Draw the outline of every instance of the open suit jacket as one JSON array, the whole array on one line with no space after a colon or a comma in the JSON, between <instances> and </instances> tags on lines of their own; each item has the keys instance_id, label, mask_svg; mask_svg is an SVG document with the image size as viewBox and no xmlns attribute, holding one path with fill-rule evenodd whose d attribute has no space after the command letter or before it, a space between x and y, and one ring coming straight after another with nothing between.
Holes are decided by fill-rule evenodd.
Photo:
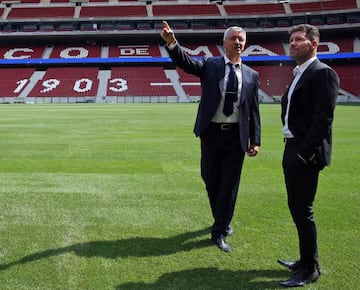
<instances>
[{"instance_id":1,"label":"open suit jacket","mask_svg":"<svg viewBox=\"0 0 360 290\"><path fill-rule=\"evenodd\" d=\"M172 50L166 48L170 56L176 64L178 66L188 73L200 77L202 90L200 103L198 109L194 131L195 135L201 137L209 125L220 103L221 97L221 92L224 85L225 67L224 57L216 57L204 58L200 60L196 60L186 54L180 45L176 45ZM258 104L258 73L246 65L242 64L242 90L240 96L240 103L239 108L240 116L239 125L241 146L244 152L248 151L249 144L260 145L260 120Z\"/></svg>"},{"instance_id":2,"label":"open suit jacket","mask_svg":"<svg viewBox=\"0 0 360 290\"><path fill-rule=\"evenodd\" d=\"M335 71L325 64L316 59L307 68L302 75L295 87L291 98L291 102L289 110L288 125L290 130L294 136L295 141L298 145L298 154L306 160L316 163L319 168L330 165L331 151L332 124L334 111L339 88L339 79ZM288 101L288 89L282 98L282 108L281 117L283 125Z\"/></svg>"}]
</instances>

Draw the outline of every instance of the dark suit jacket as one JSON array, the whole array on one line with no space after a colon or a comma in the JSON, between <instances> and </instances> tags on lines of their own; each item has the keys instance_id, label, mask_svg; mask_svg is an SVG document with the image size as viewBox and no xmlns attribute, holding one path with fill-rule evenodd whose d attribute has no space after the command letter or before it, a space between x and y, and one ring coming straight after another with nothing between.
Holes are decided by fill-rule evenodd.
<instances>
[{"instance_id":1,"label":"dark suit jacket","mask_svg":"<svg viewBox=\"0 0 360 290\"><path fill-rule=\"evenodd\" d=\"M316 59L308 67L303 73L296 86L291 97L291 103L289 113L288 126L293 135L298 146L298 153L306 160L312 160L312 157L316 157L315 162L323 162L322 166L330 165L331 151L331 141L333 116L339 89L339 79L335 71L325 64ZM281 116L283 124L288 100L288 89L282 98L282 111Z\"/></svg>"},{"instance_id":2,"label":"dark suit jacket","mask_svg":"<svg viewBox=\"0 0 360 290\"><path fill-rule=\"evenodd\" d=\"M225 73L225 64L224 57L216 57L204 58L200 60L196 60L185 53L180 45L176 45L171 51L166 47L167 50L174 63L188 73L200 77L202 90L200 103L198 109L194 130L195 136L201 136L208 127L219 105L221 98L221 90L223 86ZM242 88L239 107L240 117L239 121L241 145L244 152L246 152L250 144L260 145L260 120L258 94L258 73L246 65L242 64Z\"/></svg>"}]
</instances>

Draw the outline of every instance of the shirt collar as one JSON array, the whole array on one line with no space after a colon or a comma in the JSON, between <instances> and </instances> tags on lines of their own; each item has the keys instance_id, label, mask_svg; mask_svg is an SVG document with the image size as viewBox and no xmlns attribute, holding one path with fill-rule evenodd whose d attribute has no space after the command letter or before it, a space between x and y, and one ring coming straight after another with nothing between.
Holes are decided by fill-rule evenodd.
<instances>
[{"instance_id":1,"label":"shirt collar","mask_svg":"<svg viewBox=\"0 0 360 290\"><path fill-rule=\"evenodd\" d=\"M293 71L294 75L298 73L302 74L307 68L317 57L315 57L317 56L313 57L309 59L302 64L295 67Z\"/></svg>"},{"instance_id":2,"label":"shirt collar","mask_svg":"<svg viewBox=\"0 0 360 290\"><path fill-rule=\"evenodd\" d=\"M231 63L231 62L227 56L225 54L224 57L225 64ZM241 66L241 58L239 58L239 62L237 63L235 63L235 65L239 65L240 68Z\"/></svg>"}]
</instances>

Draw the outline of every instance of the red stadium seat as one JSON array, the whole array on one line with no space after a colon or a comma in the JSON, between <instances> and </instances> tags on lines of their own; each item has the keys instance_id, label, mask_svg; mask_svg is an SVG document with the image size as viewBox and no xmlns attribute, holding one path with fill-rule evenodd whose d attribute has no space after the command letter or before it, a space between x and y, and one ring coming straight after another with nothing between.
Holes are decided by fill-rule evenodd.
<instances>
[{"instance_id":1,"label":"red stadium seat","mask_svg":"<svg viewBox=\"0 0 360 290\"><path fill-rule=\"evenodd\" d=\"M74 16L75 8L67 6L63 7L64 6L48 7L19 7L14 6L11 9L6 19L24 19L43 18L47 18L51 19L56 18L73 18Z\"/></svg>"},{"instance_id":2,"label":"red stadium seat","mask_svg":"<svg viewBox=\"0 0 360 290\"><path fill-rule=\"evenodd\" d=\"M82 45L78 46L74 45L55 45L51 53L50 58L65 58L63 59L79 58L100 57L101 55L101 46Z\"/></svg>"},{"instance_id":3,"label":"red stadium seat","mask_svg":"<svg viewBox=\"0 0 360 290\"><path fill-rule=\"evenodd\" d=\"M290 7L293 13L304 12L310 12L321 11L322 9L322 5L320 4L324 3L319 1L315 1L313 2L309 2L291 3L290 1Z\"/></svg>"},{"instance_id":4,"label":"red stadium seat","mask_svg":"<svg viewBox=\"0 0 360 290\"><path fill-rule=\"evenodd\" d=\"M106 6L83 6L80 11L80 18L99 17L132 17L136 16L139 17L143 17L147 16L146 5L108 5Z\"/></svg>"},{"instance_id":5,"label":"red stadium seat","mask_svg":"<svg viewBox=\"0 0 360 290\"><path fill-rule=\"evenodd\" d=\"M308 12L327 11L331 11L349 9L358 9L357 5L356 0L328 0L326 1L319 1L305 2L291 3L290 1L290 7L292 11L292 12L296 13L301 12Z\"/></svg>"},{"instance_id":6,"label":"red stadium seat","mask_svg":"<svg viewBox=\"0 0 360 290\"><path fill-rule=\"evenodd\" d=\"M17 97L19 96L29 82L30 79L35 70L34 68L0 68L0 87L1 91L0 94L0 98Z\"/></svg>"},{"instance_id":7,"label":"red stadium seat","mask_svg":"<svg viewBox=\"0 0 360 290\"><path fill-rule=\"evenodd\" d=\"M226 4L226 2L225 1L224 7L226 11L227 15L252 15L273 14L285 14L284 6L280 3L262 4L249 4L247 3L239 5L240 4Z\"/></svg>"},{"instance_id":8,"label":"red stadium seat","mask_svg":"<svg viewBox=\"0 0 360 290\"><path fill-rule=\"evenodd\" d=\"M356 0L333 0L331 1L322 1L323 9L326 10L330 11L333 10L354 9L358 9Z\"/></svg>"},{"instance_id":9,"label":"red stadium seat","mask_svg":"<svg viewBox=\"0 0 360 290\"><path fill-rule=\"evenodd\" d=\"M36 98L39 97L45 98L46 97L96 97L99 80L97 78L99 68L88 68L76 67L68 68L64 68L48 68L42 80L38 81L38 82L28 96Z\"/></svg>"},{"instance_id":10,"label":"red stadium seat","mask_svg":"<svg viewBox=\"0 0 360 290\"><path fill-rule=\"evenodd\" d=\"M163 5L154 3L152 6L153 14L155 16L187 16L191 15L196 16L220 16L219 10L215 4L189 4L167 5Z\"/></svg>"},{"instance_id":11,"label":"red stadium seat","mask_svg":"<svg viewBox=\"0 0 360 290\"><path fill-rule=\"evenodd\" d=\"M267 94L272 97L278 97L282 96L285 91L290 83L292 78L292 74L293 66L279 66L273 65L269 66L251 65L252 68L259 72L259 88L263 90Z\"/></svg>"},{"instance_id":12,"label":"red stadium seat","mask_svg":"<svg viewBox=\"0 0 360 290\"><path fill-rule=\"evenodd\" d=\"M179 75L179 81L183 89L188 97L196 96L200 96L201 94L201 90L200 79L197 77L193 75L189 74L185 72L181 69L177 68L177 72Z\"/></svg>"},{"instance_id":13,"label":"red stadium seat","mask_svg":"<svg viewBox=\"0 0 360 290\"><path fill-rule=\"evenodd\" d=\"M345 65L332 65L332 66L336 72L337 72L340 77L341 83L340 81L341 87L341 89L345 90L356 96L360 96L360 75L355 72L360 72L360 64L347 64Z\"/></svg>"},{"instance_id":14,"label":"red stadium seat","mask_svg":"<svg viewBox=\"0 0 360 290\"><path fill-rule=\"evenodd\" d=\"M163 67L143 67L140 69L136 67L115 67L111 69L111 79L109 80L107 96L112 96L148 96L152 97L165 96L176 96L176 93L170 80L166 78Z\"/></svg>"}]
</instances>

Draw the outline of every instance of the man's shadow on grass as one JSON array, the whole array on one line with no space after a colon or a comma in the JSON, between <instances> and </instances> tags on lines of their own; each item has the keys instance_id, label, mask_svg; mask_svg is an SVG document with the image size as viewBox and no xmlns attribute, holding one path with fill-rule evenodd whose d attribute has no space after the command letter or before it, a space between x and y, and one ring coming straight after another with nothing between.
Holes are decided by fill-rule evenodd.
<instances>
[{"instance_id":1,"label":"man's shadow on grass","mask_svg":"<svg viewBox=\"0 0 360 290\"><path fill-rule=\"evenodd\" d=\"M204 229L185 233L167 238L143 237L136 237L119 240L105 241L94 241L75 244L65 247L50 249L34 253L23 257L15 261L4 264L0 264L0 271L5 270L15 265L25 264L30 262L43 259L68 253L72 253L82 257L99 257L111 259L115 259L119 257L138 257L159 256L168 255L183 251L187 251L198 248L208 247L213 245L209 238L198 240L201 236L210 233L210 228L206 228Z\"/></svg>"},{"instance_id":2,"label":"man's shadow on grass","mask_svg":"<svg viewBox=\"0 0 360 290\"><path fill-rule=\"evenodd\" d=\"M167 289L239 289L243 290L256 289L280 289L279 282L288 278L290 272L283 270L256 270L242 271L220 270L213 267L211 268L200 268L176 272L166 273L153 283L146 284L142 282L121 284L116 287L116 290L147 290L152 289L156 290Z\"/></svg>"}]
</instances>

